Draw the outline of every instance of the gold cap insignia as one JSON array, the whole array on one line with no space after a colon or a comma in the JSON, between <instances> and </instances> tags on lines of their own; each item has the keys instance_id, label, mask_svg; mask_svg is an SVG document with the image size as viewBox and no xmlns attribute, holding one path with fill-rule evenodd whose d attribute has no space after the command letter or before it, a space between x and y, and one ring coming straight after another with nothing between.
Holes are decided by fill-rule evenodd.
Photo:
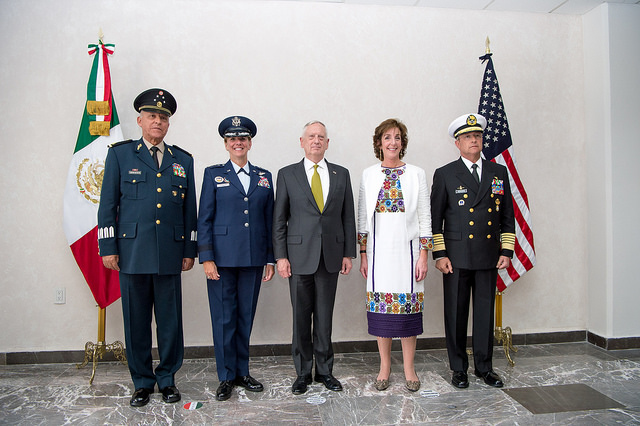
<instances>
[{"instance_id":1,"label":"gold cap insignia","mask_svg":"<svg viewBox=\"0 0 640 426\"><path fill-rule=\"evenodd\" d=\"M471 126L475 125L477 122L477 120L475 116L473 115L469 115L467 118L466 123Z\"/></svg>"}]
</instances>

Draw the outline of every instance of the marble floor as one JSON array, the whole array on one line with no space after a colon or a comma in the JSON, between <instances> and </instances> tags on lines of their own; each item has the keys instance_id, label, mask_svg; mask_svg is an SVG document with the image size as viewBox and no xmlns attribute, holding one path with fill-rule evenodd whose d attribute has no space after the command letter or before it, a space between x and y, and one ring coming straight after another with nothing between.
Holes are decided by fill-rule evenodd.
<instances>
[{"instance_id":1,"label":"marble floor","mask_svg":"<svg viewBox=\"0 0 640 426\"><path fill-rule=\"evenodd\" d=\"M187 360L175 379L184 399L176 404L164 404L159 393L153 394L151 402L143 408L133 408L128 405L132 389L127 367L115 362L100 362L93 384L89 386L90 366L80 370L73 364L0 365L0 425L51 425L74 424L88 425L161 424L193 425L214 424L315 424L320 425L457 424L480 425L625 424L640 424L640 349L607 351L585 342L520 346L514 355L515 367L509 367L500 347L495 347L494 368L506 382L503 390L490 388L470 373L470 388L459 390L450 385L450 374L445 350L421 350L416 354L416 368L422 383L421 391L412 394L403 388L401 352L394 352L390 389L377 392L372 385L378 366L377 353L337 353L333 374L343 382L344 392L331 392L315 382L305 395L295 396L289 391L295 375L292 362L288 356L252 357L251 374L265 384L265 392L253 393L236 388L230 400L222 402L215 401L215 391L218 385L214 360ZM201 408L185 410L185 403L201 403Z\"/></svg>"}]
</instances>

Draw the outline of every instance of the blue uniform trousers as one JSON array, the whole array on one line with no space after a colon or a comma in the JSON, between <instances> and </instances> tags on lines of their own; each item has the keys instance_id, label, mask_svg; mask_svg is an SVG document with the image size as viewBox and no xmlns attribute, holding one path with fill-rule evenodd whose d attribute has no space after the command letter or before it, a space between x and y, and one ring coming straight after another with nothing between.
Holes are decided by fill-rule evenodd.
<instances>
[{"instance_id":1,"label":"blue uniform trousers","mask_svg":"<svg viewBox=\"0 0 640 426\"><path fill-rule=\"evenodd\" d=\"M262 279L263 267L259 267L218 267L217 270L220 276L219 280L207 280L208 293L212 326L217 372L220 381L233 380L237 377L249 375L249 350L250 336L256 309Z\"/></svg>"},{"instance_id":2,"label":"blue uniform trousers","mask_svg":"<svg viewBox=\"0 0 640 426\"><path fill-rule=\"evenodd\" d=\"M131 376L136 389L142 388L153 389L156 383L159 389L175 385L174 376L182 365L184 351L182 313L181 275L127 274L120 272L120 281L125 335L126 355ZM151 325L154 312L157 329L157 343L160 362L154 371L152 365L152 336Z\"/></svg>"}]
</instances>

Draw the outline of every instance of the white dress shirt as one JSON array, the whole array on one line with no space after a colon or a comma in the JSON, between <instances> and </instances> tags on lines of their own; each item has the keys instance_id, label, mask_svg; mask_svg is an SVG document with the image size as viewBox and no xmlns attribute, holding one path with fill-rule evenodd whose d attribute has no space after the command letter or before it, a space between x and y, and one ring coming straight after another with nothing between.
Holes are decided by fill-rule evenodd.
<instances>
[{"instance_id":1,"label":"white dress shirt","mask_svg":"<svg viewBox=\"0 0 640 426\"><path fill-rule=\"evenodd\" d=\"M481 158L475 163L474 163L467 159L463 157L460 157L466 166L469 170L470 173L473 173L472 165L476 163L478 167L476 168L478 175L480 182L482 179L482 158Z\"/></svg>"},{"instance_id":2,"label":"white dress shirt","mask_svg":"<svg viewBox=\"0 0 640 426\"><path fill-rule=\"evenodd\" d=\"M326 206L327 196L329 189L330 181L328 167L325 159L323 158L318 164L317 170L320 177L322 188L323 198L323 202ZM304 159L304 165L308 180L309 185L311 186L311 182L314 171L314 165L317 163L314 163L306 157Z\"/></svg>"}]
</instances>

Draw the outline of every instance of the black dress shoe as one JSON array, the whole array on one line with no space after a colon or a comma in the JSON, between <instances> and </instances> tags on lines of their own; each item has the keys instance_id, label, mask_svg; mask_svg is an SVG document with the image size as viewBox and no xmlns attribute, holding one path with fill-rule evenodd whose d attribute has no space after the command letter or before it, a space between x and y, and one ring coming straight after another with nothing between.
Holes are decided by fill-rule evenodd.
<instances>
[{"instance_id":1,"label":"black dress shoe","mask_svg":"<svg viewBox=\"0 0 640 426\"><path fill-rule=\"evenodd\" d=\"M244 388L249 391L255 392L259 392L263 391L263 385L255 379L249 375L235 378L235 385L240 386Z\"/></svg>"},{"instance_id":2,"label":"black dress shoe","mask_svg":"<svg viewBox=\"0 0 640 426\"><path fill-rule=\"evenodd\" d=\"M131 407L140 407L144 406L149 403L150 399L149 397L150 393L154 393L152 389L138 388L140 389L136 389L131 398L130 403Z\"/></svg>"},{"instance_id":3,"label":"black dress shoe","mask_svg":"<svg viewBox=\"0 0 640 426\"><path fill-rule=\"evenodd\" d=\"M219 385L216 392L216 399L219 401L224 401L229 399L232 393L234 386L234 382L232 381L222 381Z\"/></svg>"},{"instance_id":4,"label":"black dress shoe","mask_svg":"<svg viewBox=\"0 0 640 426\"><path fill-rule=\"evenodd\" d=\"M327 389L334 391L342 391L342 386L340 382L331 374L323 375L315 374L315 381L324 384Z\"/></svg>"},{"instance_id":5,"label":"black dress shoe","mask_svg":"<svg viewBox=\"0 0 640 426\"><path fill-rule=\"evenodd\" d=\"M168 386L160 390L162 394L162 400L166 403L174 403L180 400L181 396L179 391L176 386Z\"/></svg>"},{"instance_id":6,"label":"black dress shoe","mask_svg":"<svg viewBox=\"0 0 640 426\"><path fill-rule=\"evenodd\" d=\"M454 371L453 373L451 382L455 387L460 388L467 388L469 385L468 376L466 372L462 371Z\"/></svg>"},{"instance_id":7,"label":"black dress shoe","mask_svg":"<svg viewBox=\"0 0 640 426\"><path fill-rule=\"evenodd\" d=\"M304 394L307 390L308 389L308 385L312 383L312 379L310 373L309 375L303 376L298 376L294 382L292 386L292 390L293 394L298 395Z\"/></svg>"},{"instance_id":8,"label":"black dress shoe","mask_svg":"<svg viewBox=\"0 0 640 426\"><path fill-rule=\"evenodd\" d=\"M476 369L474 372L476 376L483 379L486 384L493 387L500 388L504 385L501 379L492 369L487 372L481 373Z\"/></svg>"}]
</instances>

